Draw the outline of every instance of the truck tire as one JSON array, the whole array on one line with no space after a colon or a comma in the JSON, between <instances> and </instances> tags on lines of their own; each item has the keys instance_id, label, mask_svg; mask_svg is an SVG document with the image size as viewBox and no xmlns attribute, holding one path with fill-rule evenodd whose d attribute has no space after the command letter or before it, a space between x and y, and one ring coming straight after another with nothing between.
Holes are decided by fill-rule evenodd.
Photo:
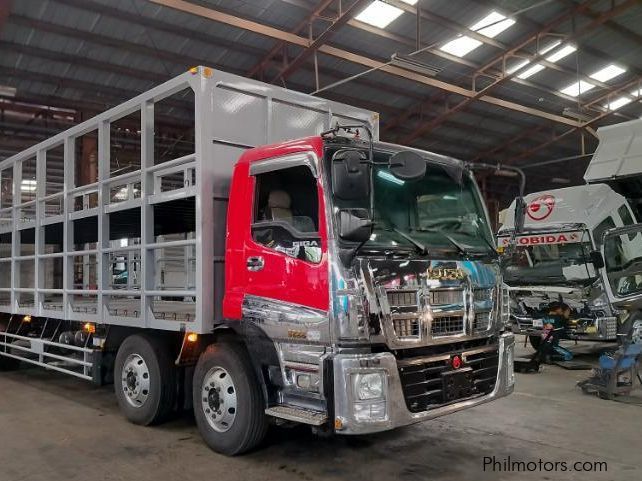
<instances>
[{"instance_id":1,"label":"truck tire","mask_svg":"<svg viewBox=\"0 0 642 481\"><path fill-rule=\"evenodd\" d=\"M129 421L135 424L147 426L157 424L167 419L175 406L177 395L177 376L176 369L168 353L167 345L162 339L145 334L136 334L128 337L121 345L116 356L114 368L114 384L115 392L121 411Z\"/></svg>"},{"instance_id":2,"label":"truck tire","mask_svg":"<svg viewBox=\"0 0 642 481\"><path fill-rule=\"evenodd\" d=\"M265 407L261 389L247 354L241 345L231 342L222 342L211 345L201 354L194 373L193 388L193 401L195 417L199 431L208 446L215 451L230 456L244 453L256 447L263 439L267 431L267 419L264 411Z\"/></svg>"},{"instance_id":3,"label":"truck tire","mask_svg":"<svg viewBox=\"0 0 642 481\"><path fill-rule=\"evenodd\" d=\"M6 357L0 355L0 371L8 371L17 370L20 366L20 361L16 359ZM4 332L7 327L6 323L0 321L0 333ZM11 353L10 349L4 346L0 346L0 351L8 350L9 353ZM6 341L10 342L9 340Z\"/></svg>"},{"instance_id":4,"label":"truck tire","mask_svg":"<svg viewBox=\"0 0 642 481\"><path fill-rule=\"evenodd\" d=\"M542 340L540 335L536 335L534 336L529 336L529 342L532 348L536 351L538 351L541 345Z\"/></svg>"}]
</instances>

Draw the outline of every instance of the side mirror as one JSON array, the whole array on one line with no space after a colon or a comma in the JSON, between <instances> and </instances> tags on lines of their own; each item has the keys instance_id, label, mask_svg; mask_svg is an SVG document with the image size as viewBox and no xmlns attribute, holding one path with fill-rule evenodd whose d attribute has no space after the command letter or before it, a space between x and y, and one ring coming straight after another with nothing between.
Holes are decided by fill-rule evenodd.
<instances>
[{"instance_id":1,"label":"side mirror","mask_svg":"<svg viewBox=\"0 0 642 481\"><path fill-rule=\"evenodd\" d=\"M335 196L343 200L347 200L368 199L370 194L370 167L365 152L352 149L344 149L336 152L332 159L332 190Z\"/></svg>"},{"instance_id":2,"label":"side mirror","mask_svg":"<svg viewBox=\"0 0 642 481\"><path fill-rule=\"evenodd\" d=\"M594 250L595 251L591 251L589 255L591 263L593 264L596 269L600 269L604 267L605 265L604 259L600 251Z\"/></svg>"},{"instance_id":3,"label":"side mirror","mask_svg":"<svg viewBox=\"0 0 642 481\"><path fill-rule=\"evenodd\" d=\"M523 197L520 196L516 198L516 204L514 218L514 229L517 234L521 233L524 228L526 209L527 208L526 203Z\"/></svg>"},{"instance_id":4,"label":"side mirror","mask_svg":"<svg viewBox=\"0 0 642 481\"><path fill-rule=\"evenodd\" d=\"M338 219L339 221L339 236L344 240L354 242L366 242L371 236L373 228L373 221L369 218L367 209L343 209L339 211Z\"/></svg>"},{"instance_id":5,"label":"side mirror","mask_svg":"<svg viewBox=\"0 0 642 481\"><path fill-rule=\"evenodd\" d=\"M396 177L402 180L407 181L418 180L424 177L426 172L427 167L425 159L415 152L409 151L400 151L391 156L389 160L390 172Z\"/></svg>"}]
</instances>

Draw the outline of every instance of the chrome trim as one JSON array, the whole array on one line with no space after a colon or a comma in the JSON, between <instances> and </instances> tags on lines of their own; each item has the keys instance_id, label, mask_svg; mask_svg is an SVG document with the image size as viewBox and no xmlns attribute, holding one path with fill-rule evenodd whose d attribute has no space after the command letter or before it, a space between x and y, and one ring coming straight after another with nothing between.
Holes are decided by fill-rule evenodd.
<instances>
[{"instance_id":1,"label":"chrome trim","mask_svg":"<svg viewBox=\"0 0 642 481\"><path fill-rule=\"evenodd\" d=\"M403 367L446 360L451 358L452 353L433 356L423 356L401 360L397 361L398 366ZM467 356L473 355L485 352L491 352L497 350L498 346L497 344L490 345L475 349L467 350L460 354L465 362Z\"/></svg>"},{"instance_id":2,"label":"chrome trim","mask_svg":"<svg viewBox=\"0 0 642 481\"><path fill-rule=\"evenodd\" d=\"M329 325L327 312L305 306L269 298L252 295L245 295L242 305L242 313L244 320L253 323L262 330L274 341L282 340L293 343L316 344L327 344L329 340ZM293 330L297 335L293 336Z\"/></svg>"}]
</instances>

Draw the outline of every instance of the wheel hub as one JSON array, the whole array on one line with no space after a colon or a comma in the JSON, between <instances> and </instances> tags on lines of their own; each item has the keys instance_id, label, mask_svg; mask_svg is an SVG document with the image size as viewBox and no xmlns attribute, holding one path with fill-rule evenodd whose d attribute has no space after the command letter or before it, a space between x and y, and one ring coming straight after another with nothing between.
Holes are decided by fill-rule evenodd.
<instances>
[{"instance_id":1,"label":"wheel hub","mask_svg":"<svg viewBox=\"0 0 642 481\"><path fill-rule=\"evenodd\" d=\"M225 432L230 429L234 422L236 416L237 404L237 400L236 389L233 380L228 371L221 367L213 367L204 377L202 388L202 408L206 419L211 428L218 432Z\"/></svg>"},{"instance_id":2,"label":"wheel hub","mask_svg":"<svg viewBox=\"0 0 642 481\"><path fill-rule=\"evenodd\" d=\"M128 403L132 406L138 408L144 405L149 396L150 388L150 376L149 369L144 359L139 354L132 354L127 357L123 366L121 378L121 384L123 392Z\"/></svg>"}]
</instances>

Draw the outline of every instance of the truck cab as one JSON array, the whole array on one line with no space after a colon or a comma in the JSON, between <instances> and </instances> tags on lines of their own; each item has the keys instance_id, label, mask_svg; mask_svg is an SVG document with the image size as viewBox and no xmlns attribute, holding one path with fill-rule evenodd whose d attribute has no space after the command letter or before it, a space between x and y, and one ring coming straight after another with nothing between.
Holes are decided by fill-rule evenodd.
<instances>
[{"instance_id":1,"label":"truck cab","mask_svg":"<svg viewBox=\"0 0 642 481\"><path fill-rule=\"evenodd\" d=\"M228 214L224 316L233 327L252 334L250 344L265 346L252 352L275 350L276 361L262 360L259 369L269 369L268 403L275 413L284 408L334 414L334 428L338 433L352 434L372 432L429 419L503 396L513 390L512 358L513 336L503 332L507 310L495 246L486 209L472 173L458 160L408 148L365 139L365 129L352 130L362 135L348 135L340 128L322 135L246 151L237 163L231 185Z\"/></svg>"},{"instance_id":2,"label":"truck cab","mask_svg":"<svg viewBox=\"0 0 642 481\"><path fill-rule=\"evenodd\" d=\"M533 193L525 197L526 211L524 230L515 239L514 251L504 270L504 282L509 286L511 301L511 321L514 331L526 334L536 334L542 326L542 318L547 314L549 303L562 301L571 307L572 316L568 336L573 339L614 341L618 330L618 310L609 303L604 290L603 281L591 258L591 252L600 248L603 234L610 229L632 225L635 218L627 199L605 184L593 184ZM511 216L507 215L498 235L500 249L508 246L512 239L513 227ZM507 211L514 211L516 203L514 201Z\"/></svg>"}]
</instances>

